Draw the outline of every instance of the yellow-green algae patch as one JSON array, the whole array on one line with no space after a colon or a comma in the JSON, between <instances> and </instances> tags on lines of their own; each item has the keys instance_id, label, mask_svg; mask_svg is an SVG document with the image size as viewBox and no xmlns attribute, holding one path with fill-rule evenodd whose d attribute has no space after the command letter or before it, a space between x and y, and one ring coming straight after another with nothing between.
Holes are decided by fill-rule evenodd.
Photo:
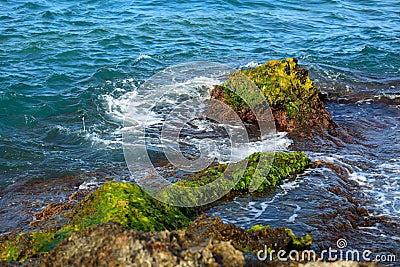
<instances>
[{"instance_id":1,"label":"yellow-green algae patch","mask_svg":"<svg viewBox=\"0 0 400 267\"><path fill-rule=\"evenodd\" d=\"M127 228L148 231L172 230L181 228L188 225L192 220L186 215L179 208L159 202L147 194L136 184L116 182L108 182L87 197L73 212L71 221L64 227L67 229L80 230L97 224L109 222L116 222Z\"/></svg>"},{"instance_id":2,"label":"yellow-green algae patch","mask_svg":"<svg viewBox=\"0 0 400 267\"><path fill-rule=\"evenodd\" d=\"M287 228L286 227L286 231L292 239L293 248L297 250L301 250L310 247L312 244L312 239L311 235L307 234L304 236L296 236L291 229Z\"/></svg>"},{"instance_id":3,"label":"yellow-green algae patch","mask_svg":"<svg viewBox=\"0 0 400 267\"><path fill-rule=\"evenodd\" d=\"M207 202L207 200L216 198L215 194L222 191L227 192L222 198L226 200L239 195L255 192L256 193L267 193L271 191L284 179L291 178L302 172L310 166L311 160L302 152L279 152L275 153L269 152L256 152L237 163L230 165L228 170L228 164L214 164L204 170L186 176L175 184L182 187L193 188L207 185L207 188L203 187L204 190L193 190L186 194L176 194L173 190L163 192L165 199L172 202L177 201L181 203L208 203L212 205L217 204ZM217 179L221 179L218 183L214 183ZM253 185L256 180L256 186ZM237 181L236 185L233 181ZM209 207L206 204L205 208Z\"/></svg>"},{"instance_id":4,"label":"yellow-green algae patch","mask_svg":"<svg viewBox=\"0 0 400 267\"><path fill-rule=\"evenodd\" d=\"M307 70L299 66L297 60L292 58L288 58L283 60L272 60L266 63L247 70L240 70L235 73L231 74L232 77L236 75L245 75L259 88L267 101L272 111L278 131L285 131L290 132L300 127L303 134L314 127L320 126L327 128L334 125L332 118L321 100L321 94L310 78ZM236 92L240 92L240 98L236 93L229 89L229 77L227 82L216 86L211 92L211 97L224 102L228 105L245 121L256 123L255 118L248 104L242 99L252 99L253 91L238 88Z\"/></svg>"},{"instance_id":5,"label":"yellow-green algae patch","mask_svg":"<svg viewBox=\"0 0 400 267\"><path fill-rule=\"evenodd\" d=\"M266 63L251 69L241 71L257 85L266 98L271 108L284 107L294 116L301 110L306 110L318 100L318 91L308 75L308 71L297 65L297 60L290 58L283 60L272 60Z\"/></svg>"},{"instance_id":6,"label":"yellow-green algae patch","mask_svg":"<svg viewBox=\"0 0 400 267\"><path fill-rule=\"evenodd\" d=\"M61 231L56 233L36 232L23 233L16 235L12 235L8 236L8 240L3 240L0 244L0 263L3 262L19 261L22 262L29 258L36 258L41 256L47 252L51 250L63 239L64 239L67 233Z\"/></svg>"}]
</instances>

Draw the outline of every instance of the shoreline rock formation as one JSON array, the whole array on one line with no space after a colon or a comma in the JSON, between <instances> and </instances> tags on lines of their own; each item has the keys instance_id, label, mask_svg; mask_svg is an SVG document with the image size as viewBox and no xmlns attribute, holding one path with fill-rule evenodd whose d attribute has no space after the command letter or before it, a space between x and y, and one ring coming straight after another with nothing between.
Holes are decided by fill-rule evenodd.
<instances>
[{"instance_id":1,"label":"shoreline rock formation","mask_svg":"<svg viewBox=\"0 0 400 267\"><path fill-rule=\"evenodd\" d=\"M0 262L22 262L34 258L41 258L49 253L55 257L62 254L51 253L52 250L73 237L81 237L94 233L96 229L107 223L117 223L121 228L154 233L161 231L172 231L180 229L189 232L194 236L203 238L196 245L208 251L210 244L214 247L229 247L225 242L232 241L235 248L241 251L255 251L262 248L265 243L275 244L275 240L286 240L286 245L280 246L287 249L297 244L299 248L305 248L311 246L311 236L303 239L295 237L291 232L284 229L271 229L264 227L247 231L231 224L225 226L220 219L201 216L197 218L203 208L179 208L159 202L148 195L136 184L117 182L107 182L76 205L64 205L73 209L56 208L51 214L55 217L45 216L41 231L16 234L5 236L0 240ZM276 159L272 165L270 173L258 173L266 176L266 182L259 191L266 193L273 189L282 180L302 172L309 166L310 160L301 152L285 153L276 153ZM254 170L254 165L258 163L260 153L255 153L251 158L243 177L236 188L232 189L232 194L248 193L248 185ZM180 182L184 185L198 186L205 182L216 178L221 174L215 171L215 167L211 166L201 174L194 174L191 179ZM47 215L49 210L60 205L50 203L44 210ZM205 241L210 242L207 246L203 247ZM88 242L87 246L97 246ZM238 254L234 250L228 253ZM218 240L222 242L215 242L211 240Z\"/></svg>"},{"instance_id":2,"label":"shoreline rock formation","mask_svg":"<svg viewBox=\"0 0 400 267\"><path fill-rule=\"evenodd\" d=\"M0 263L12 265L25 264L29 266L96 266L100 265L159 266L258 266L302 266L302 263L291 263L275 261L265 262L258 262L254 255L266 246L272 249L289 251L310 249L312 241L311 236L296 237L290 229L284 228L272 229L265 225L258 225L246 230L233 224L225 224L220 220L200 213L208 207L198 208L179 208L159 202L148 195L137 184L114 182L107 182L77 204L49 204L37 217L42 220L37 225L42 228L35 232L28 232L7 235L0 238ZM264 95L272 111L277 130L289 132L289 136L297 139L310 138L315 135L328 133L336 137L345 131L333 121L323 102L323 96L316 88L308 76L308 72L299 66L296 59L272 60L253 69L237 71L251 79ZM272 166L261 159L268 154L255 153L246 158L247 164L243 175L224 200L240 195L249 194L251 181L255 176L264 180L254 193L266 195L285 179L289 179L311 167L317 167L322 164L313 162L302 152L275 152ZM212 98L224 102L232 107L243 121L252 124L257 124L254 114L246 103L222 85L216 85L210 94ZM219 177L226 168L226 164L215 164L198 173L192 174L177 182L180 186L195 187L210 183ZM355 263L349 266L376 266ZM331 266L342 266L333 262ZM332 263L320 263L328 266Z\"/></svg>"}]
</instances>

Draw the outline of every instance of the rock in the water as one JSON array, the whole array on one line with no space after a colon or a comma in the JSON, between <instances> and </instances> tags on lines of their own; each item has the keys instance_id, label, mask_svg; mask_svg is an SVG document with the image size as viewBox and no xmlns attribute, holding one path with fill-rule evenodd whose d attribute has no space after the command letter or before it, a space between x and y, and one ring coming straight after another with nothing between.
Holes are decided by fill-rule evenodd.
<instances>
[{"instance_id":1,"label":"rock in the water","mask_svg":"<svg viewBox=\"0 0 400 267\"><path fill-rule=\"evenodd\" d=\"M102 223L111 222L116 222L127 228L145 231L173 230L181 228L189 224L192 220L187 215L183 213L183 209L162 203L153 198L142 190L138 185L130 183L116 182L108 182L92 193L76 207L69 216L72 220L63 228L66 230L79 230Z\"/></svg>"},{"instance_id":2,"label":"rock in the water","mask_svg":"<svg viewBox=\"0 0 400 267\"><path fill-rule=\"evenodd\" d=\"M272 111L275 121L276 129L279 131L292 132L303 137L311 137L315 130L326 130L334 132L338 126L333 120L330 114L325 108L322 94L315 86L309 77L307 70L299 66L296 59L289 58L282 60L272 60L264 64L251 69L237 71L247 76L261 91L268 103ZM236 112L243 121L253 123L257 123L254 113L246 102L229 88L225 84L216 86L210 93L211 97L227 104ZM248 99L252 99L249 95Z\"/></svg>"},{"instance_id":3,"label":"rock in the water","mask_svg":"<svg viewBox=\"0 0 400 267\"><path fill-rule=\"evenodd\" d=\"M242 176L238 177L238 181L231 191L233 195L240 193L248 193L252 179L260 179L263 181L256 190L258 192L268 192L274 189L281 180L295 176L305 171L309 166L310 168L311 161L304 152L278 152L274 153L264 152L256 152L242 160L247 163ZM226 170L227 164L215 164L217 165L212 165L204 170L190 175L183 180L176 183L181 186L192 187L205 185L221 177L222 173ZM239 171L229 174L233 176L242 174Z\"/></svg>"}]
</instances>

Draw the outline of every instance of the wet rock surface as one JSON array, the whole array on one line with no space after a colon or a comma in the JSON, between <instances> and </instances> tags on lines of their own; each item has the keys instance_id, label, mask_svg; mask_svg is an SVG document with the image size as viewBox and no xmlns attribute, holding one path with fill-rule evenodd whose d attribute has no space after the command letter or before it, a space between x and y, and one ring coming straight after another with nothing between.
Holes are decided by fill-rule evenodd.
<instances>
[{"instance_id":1,"label":"wet rock surface","mask_svg":"<svg viewBox=\"0 0 400 267\"><path fill-rule=\"evenodd\" d=\"M184 231L164 231L149 233L127 230L116 224L105 224L96 226L71 235L41 261L40 266L158 266L244 266L245 262L242 253L236 249L228 242L213 240L209 240L205 242L199 242L198 238Z\"/></svg>"},{"instance_id":2,"label":"wet rock surface","mask_svg":"<svg viewBox=\"0 0 400 267\"><path fill-rule=\"evenodd\" d=\"M103 224L72 234L45 257L39 261L35 262L36 265L45 266L183 266L300 266L308 267L315 266L341 266L345 267L370 266L379 266L375 264L348 262L326 263L322 262L310 263L287 263L274 260L270 262L263 262L248 253L243 253L244 248L263 249L265 245L269 245L273 248L286 250L307 248L310 240L296 238L285 229L271 229L267 227L257 227L253 229L245 230L232 224L223 224L221 219L203 215L197 219L187 228L182 230L147 233L137 231L127 230L116 224ZM304 242L295 244L293 240L301 240Z\"/></svg>"},{"instance_id":3,"label":"wet rock surface","mask_svg":"<svg viewBox=\"0 0 400 267\"><path fill-rule=\"evenodd\" d=\"M260 226L258 225L246 230L230 223L223 223L219 217L214 218L207 215L202 215L187 227L186 231L199 238L208 239L214 239L222 241L231 241L233 246L239 250L255 254L266 247L276 250L282 250L289 251L293 249L302 250L308 248L312 242L312 238L308 235L304 237L296 237L289 229L282 227L273 229L267 226Z\"/></svg>"},{"instance_id":4,"label":"wet rock surface","mask_svg":"<svg viewBox=\"0 0 400 267\"><path fill-rule=\"evenodd\" d=\"M298 65L298 59L288 58L283 60L272 60L259 66L246 70L239 70L237 75L245 75L260 89L268 104L271 109L277 131L284 131L290 134L288 136L299 142L304 138L309 139L313 137L322 135L330 141L341 146L342 141L347 142L354 142L353 138L349 135L348 130L334 122L324 103L327 97L319 91L309 77L307 70ZM257 124L258 119L253 111L260 113L256 110L262 108L255 106L250 109L249 102L243 99L252 99L247 97L246 92L241 92L242 96L238 96L226 83L215 87L210 93L211 98L224 102L232 108L239 116L243 121L253 124ZM251 94L251 89L247 94Z\"/></svg>"},{"instance_id":5,"label":"wet rock surface","mask_svg":"<svg viewBox=\"0 0 400 267\"><path fill-rule=\"evenodd\" d=\"M245 257L242 251L255 253L267 246L277 250L303 249L308 248L311 243L311 237L298 238L289 230L284 228L274 229L267 227L259 226L246 230L231 224L224 224L220 218L213 218L207 215L203 215L198 218L185 229L172 231L144 232L127 229L116 223L101 224L71 234L46 256L31 264L46 266L159 266L245 266ZM248 263L254 261L254 257L246 256Z\"/></svg>"}]
</instances>

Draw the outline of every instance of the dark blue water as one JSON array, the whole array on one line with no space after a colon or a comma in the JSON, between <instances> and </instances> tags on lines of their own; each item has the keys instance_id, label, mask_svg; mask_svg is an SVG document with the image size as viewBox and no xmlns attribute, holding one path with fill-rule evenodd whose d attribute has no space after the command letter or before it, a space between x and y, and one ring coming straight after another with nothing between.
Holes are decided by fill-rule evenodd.
<instances>
[{"instance_id":1,"label":"dark blue water","mask_svg":"<svg viewBox=\"0 0 400 267\"><path fill-rule=\"evenodd\" d=\"M126 169L121 147L122 110L131 93L149 77L166 67L181 63L201 60L219 62L235 68L287 57L297 57L301 65L309 69L311 75L322 90L330 93L334 99L352 102L354 106L341 107L342 103L327 105L335 118L342 123L362 128L375 146L386 145L388 149L374 150L369 162L380 170L376 173L355 167L354 179L368 184L370 174L374 183L380 173L390 178L387 186L379 192L383 200L378 198L370 207L386 205L386 214L398 218L400 210L399 181L399 148L395 144L399 143L400 47L400 2L396 0L372 1L301 1L234 1L112 1L108 0L74 1L32 1L0 0L0 189L14 183L33 178L43 178L50 182L54 179L102 169ZM337 159L346 158L343 153L352 153L348 151L335 151ZM383 133L389 138L386 143L378 136ZM363 157L363 149L354 154ZM387 102L377 104L383 97ZM374 116L370 123L370 114Z\"/></svg>"}]
</instances>

